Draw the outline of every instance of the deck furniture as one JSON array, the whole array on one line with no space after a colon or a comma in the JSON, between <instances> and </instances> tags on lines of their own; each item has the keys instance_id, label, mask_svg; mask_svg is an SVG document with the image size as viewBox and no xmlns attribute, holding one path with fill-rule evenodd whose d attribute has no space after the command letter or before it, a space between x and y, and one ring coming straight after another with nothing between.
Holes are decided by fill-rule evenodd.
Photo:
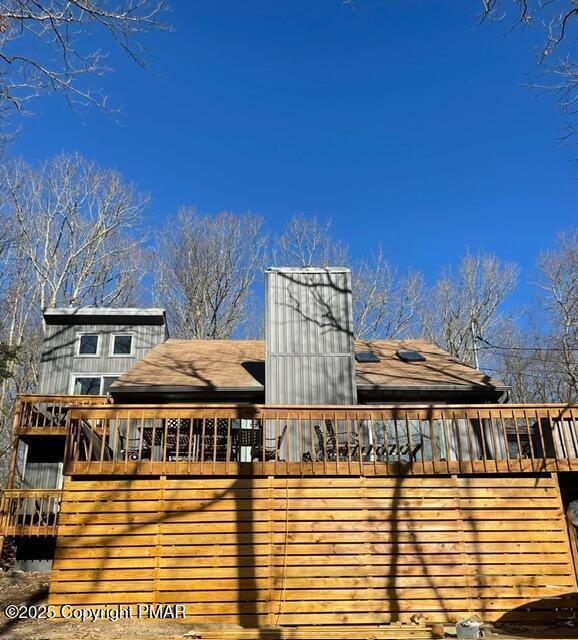
<instances>
[{"instance_id":1,"label":"deck furniture","mask_svg":"<svg viewBox=\"0 0 578 640\"><path fill-rule=\"evenodd\" d=\"M279 436L265 436L265 451L263 457L263 448L261 439L252 446L251 455L251 459L254 461L260 461L264 459L266 461L275 461L273 460L283 461L280 457L281 448L283 444L287 431L287 423L282 428ZM259 435L262 433L260 430Z\"/></svg>"},{"instance_id":2,"label":"deck furniture","mask_svg":"<svg viewBox=\"0 0 578 640\"><path fill-rule=\"evenodd\" d=\"M318 462L327 461L335 461L339 458L340 461L345 461L349 459L355 459L359 451L359 436L357 432L353 431L349 433L340 431L338 439L332 420L324 420L324 429L318 424L314 425L314 430L317 441L316 452L315 457Z\"/></svg>"},{"instance_id":3,"label":"deck furniture","mask_svg":"<svg viewBox=\"0 0 578 640\"><path fill-rule=\"evenodd\" d=\"M375 455L379 461L384 461L386 460L399 462L408 461L416 461L417 455L422 448L422 444L418 443L410 447L409 443L395 443L387 445L380 445L375 448Z\"/></svg>"}]
</instances>

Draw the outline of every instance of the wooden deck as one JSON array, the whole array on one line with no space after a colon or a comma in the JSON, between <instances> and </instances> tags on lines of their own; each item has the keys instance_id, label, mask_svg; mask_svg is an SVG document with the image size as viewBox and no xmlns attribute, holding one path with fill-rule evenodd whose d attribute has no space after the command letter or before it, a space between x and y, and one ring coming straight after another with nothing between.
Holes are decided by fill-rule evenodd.
<instances>
[{"instance_id":1,"label":"wooden deck","mask_svg":"<svg viewBox=\"0 0 578 640\"><path fill-rule=\"evenodd\" d=\"M431 631L409 625L416 617L427 625L454 622L475 612L487 621L542 622L576 617L576 574L556 472L578 470L578 407L557 405L286 407L250 405L114 405L101 398L22 396L14 433L29 438L51 434L65 438L65 482L62 492L9 490L3 495L0 513L0 535L56 535L56 551L49 603L101 607L118 604L185 604L188 622L243 625L249 637L294 638L338 638L343 626L361 628L360 634L401 622L418 639ZM373 637L393 637L388 629Z\"/></svg>"},{"instance_id":2,"label":"wooden deck","mask_svg":"<svg viewBox=\"0 0 578 640\"><path fill-rule=\"evenodd\" d=\"M107 403L107 396L80 395L76 396L64 395L20 395L17 402L14 426L15 433L22 436L33 435L59 435L66 436L69 431L67 420L67 415L69 407L77 407L87 405L101 405Z\"/></svg>"},{"instance_id":3,"label":"wooden deck","mask_svg":"<svg viewBox=\"0 0 578 640\"><path fill-rule=\"evenodd\" d=\"M60 490L19 490L11 489L3 491L0 497L0 536L56 536L61 494Z\"/></svg>"},{"instance_id":4,"label":"wooden deck","mask_svg":"<svg viewBox=\"0 0 578 640\"><path fill-rule=\"evenodd\" d=\"M427 623L454 622L476 611L484 620L543 621L574 616L576 581L556 476L353 478L177 478L93 480L68 478L64 486L49 603L85 606L138 603L184 603L189 621L234 624L255 628L270 625L374 625L409 621L416 615Z\"/></svg>"}]
</instances>

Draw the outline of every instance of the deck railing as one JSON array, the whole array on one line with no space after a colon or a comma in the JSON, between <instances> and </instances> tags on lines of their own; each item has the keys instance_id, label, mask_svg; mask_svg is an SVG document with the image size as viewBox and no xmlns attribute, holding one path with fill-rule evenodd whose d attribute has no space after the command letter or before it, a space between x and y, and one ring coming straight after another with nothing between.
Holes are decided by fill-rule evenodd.
<instances>
[{"instance_id":1,"label":"deck railing","mask_svg":"<svg viewBox=\"0 0 578 640\"><path fill-rule=\"evenodd\" d=\"M54 490L40 489L36 490L5 490L0 497L0 536L49 536L56 535L58 514L60 505L61 490Z\"/></svg>"},{"instance_id":2,"label":"deck railing","mask_svg":"<svg viewBox=\"0 0 578 640\"><path fill-rule=\"evenodd\" d=\"M68 430L66 419L67 411L70 406L101 405L107 402L107 396L81 395L77 396L63 395L21 395L18 402L15 423L16 432L22 434L59 434L66 435Z\"/></svg>"},{"instance_id":3,"label":"deck railing","mask_svg":"<svg viewBox=\"0 0 578 640\"><path fill-rule=\"evenodd\" d=\"M559 405L395 406L359 406L289 407L253 405L107 405L69 407L67 419L70 429L65 455L65 474L313 475L380 475L409 474L505 473L578 470L577 406Z\"/></svg>"}]
</instances>

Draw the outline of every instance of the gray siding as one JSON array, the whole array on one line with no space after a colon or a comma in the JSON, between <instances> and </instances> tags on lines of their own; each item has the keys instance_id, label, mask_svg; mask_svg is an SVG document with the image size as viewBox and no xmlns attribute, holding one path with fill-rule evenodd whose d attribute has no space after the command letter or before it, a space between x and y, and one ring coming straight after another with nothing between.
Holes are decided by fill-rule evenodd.
<instances>
[{"instance_id":1,"label":"gray siding","mask_svg":"<svg viewBox=\"0 0 578 640\"><path fill-rule=\"evenodd\" d=\"M266 314L265 323L266 355L266 404L357 404L354 374L354 348L352 326L351 272L347 269L305 269L270 269L265 275Z\"/></svg>"},{"instance_id":2,"label":"gray siding","mask_svg":"<svg viewBox=\"0 0 578 640\"><path fill-rule=\"evenodd\" d=\"M51 324L46 326L39 372L39 394L71 394L71 374L96 374L119 375L129 368L155 346L166 339L166 330L164 325L75 324L61 325ZM76 356L77 337L79 333L94 333L100 336L99 356ZM112 336L117 333L129 333L133 335L133 355L129 357L109 356Z\"/></svg>"},{"instance_id":3,"label":"gray siding","mask_svg":"<svg viewBox=\"0 0 578 640\"><path fill-rule=\"evenodd\" d=\"M266 318L265 322L267 351L273 353L302 354L347 354L353 351L351 284L351 275L349 270L280 270L268 270L265 274L266 308Z\"/></svg>"},{"instance_id":4,"label":"gray siding","mask_svg":"<svg viewBox=\"0 0 578 640\"><path fill-rule=\"evenodd\" d=\"M22 487L26 489L61 489L63 482L63 462L30 462L26 464L24 477Z\"/></svg>"},{"instance_id":5,"label":"gray siding","mask_svg":"<svg viewBox=\"0 0 578 640\"><path fill-rule=\"evenodd\" d=\"M318 355L314 356L285 354L270 354L267 360L266 383L266 404L342 404L347 405L356 404L354 387L352 382L353 374L353 365L351 356L347 354Z\"/></svg>"}]
</instances>

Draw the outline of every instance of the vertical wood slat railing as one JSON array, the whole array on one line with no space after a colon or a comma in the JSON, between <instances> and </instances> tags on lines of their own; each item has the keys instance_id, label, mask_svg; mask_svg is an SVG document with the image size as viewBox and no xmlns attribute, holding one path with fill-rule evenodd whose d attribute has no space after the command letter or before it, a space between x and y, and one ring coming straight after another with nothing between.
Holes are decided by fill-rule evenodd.
<instances>
[{"instance_id":1,"label":"vertical wood slat railing","mask_svg":"<svg viewBox=\"0 0 578 640\"><path fill-rule=\"evenodd\" d=\"M67 431L66 416L69 406L103 405L107 402L107 396L81 395L77 396L63 395L19 395L18 399L19 409L15 425L16 433L35 434L61 434L66 435Z\"/></svg>"},{"instance_id":2,"label":"vertical wood slat railing","mask_svg":"<svg viewBox=\"0 0 578 640\"><path fill-rule=\"evenodd\" d=\"M574 408L566 405L386 406L327 406L311 407L247 405L117 405L69 406L67 420L70 431L65 454L65 474L317 475L357 475L507 473L578 470L578 433Z\"/></svg>"},{"instance_id":3,"label":"vertical wood slat railing","mask_svg":"<svg viewBox=\"0 0 578 640\"><path fill-rule=\"evenodd\" d=\"M0 535L7 536L55 536L57 531L57 523L61 497L61 491L44 489L31 490L25 489L4 490L0 498Z\"/></svg>"}]
</instances>

